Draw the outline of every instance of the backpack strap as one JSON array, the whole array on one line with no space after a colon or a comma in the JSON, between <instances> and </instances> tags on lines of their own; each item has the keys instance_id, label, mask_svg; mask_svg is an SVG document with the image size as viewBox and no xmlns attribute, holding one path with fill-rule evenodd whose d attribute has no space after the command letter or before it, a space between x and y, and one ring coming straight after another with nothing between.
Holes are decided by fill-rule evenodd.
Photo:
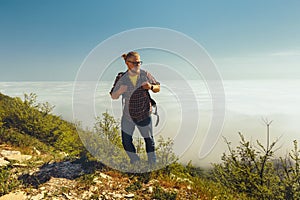
<instances>
[{"instance_id":1,"label":"backpack strap","mask_svg":"<svg viewBox=\"0 0 300 200\"><path fill-rule=\"evenodd\" d=\"M154 107L154 113L152 110L152 114L157 116L157 119L155 125L156 128L159 122L159 116L157 110L157 106L156 101L152 98L151 97L150 92L149 94L149 90L145 91L147 92L148 97L150 100L152 107L153 109ZM146 79L145 80L147 79L147 75L146 71L142 70L141 69L141 73L142 79Z\"/></svg>"},{"instance_id":2,"label":"backpack strap","mask_svg":"<svg viewBox=\"0 0 300 200\"><path fill-rule=\"evenodd\" d=\"M156 115L157 119L156 120L155 126L156 128L159 122L159 116L157 110L157 105L154 99L152 99L148 90L147 89L147 93L151 103L152 107L153 109L154 107L154 112L151 113L154 115Z\"/></svg>"}]
</instances>

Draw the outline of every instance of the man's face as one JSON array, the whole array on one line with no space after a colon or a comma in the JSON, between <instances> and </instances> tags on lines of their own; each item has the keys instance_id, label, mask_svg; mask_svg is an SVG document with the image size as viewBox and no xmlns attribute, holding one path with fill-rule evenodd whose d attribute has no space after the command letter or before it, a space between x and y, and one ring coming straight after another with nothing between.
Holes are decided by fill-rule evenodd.
<instances>
[{"instance_id":1,"label":"man's face","mask_svg":"<svg viewBox=\"0 0 300 200\"><path fill-rule=\"evenodd\" d=\"M140 60L140 56L131 56L133 57L128 58L126 62L127 65L129 70L133 73L135 74L139 74L140 72L140 67L142 63Z\"/></svg>"}]
</instances>

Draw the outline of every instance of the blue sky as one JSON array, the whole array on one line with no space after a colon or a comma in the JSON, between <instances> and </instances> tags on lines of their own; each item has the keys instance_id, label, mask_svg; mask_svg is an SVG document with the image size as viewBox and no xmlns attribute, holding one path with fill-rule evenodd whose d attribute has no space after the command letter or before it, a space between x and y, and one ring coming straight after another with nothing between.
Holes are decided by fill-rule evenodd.
<instances>
[{"instance_id":1,"label":"blue sky","mask_svg":"<svg viewBox=\"0 0 300 200\"><path fill-rule=\"evenodd\" d=\"M287 79L300 78L300 1L264 0L254 0L248 1L232 0L220 1L222 0L202 1L198 0L182 1L177 0L167 1L108 1L50 0L46 1L34 0L0 0L0 81L55 81L59 80L70 81L74 80L81 64L91 50L101 42L115 34L131 29L145 27L158 27L171 29L185 34L192 38L204 47L216 64L221 74L224 79L271 79L283 78Z\"/></svg>"}]
</instances>

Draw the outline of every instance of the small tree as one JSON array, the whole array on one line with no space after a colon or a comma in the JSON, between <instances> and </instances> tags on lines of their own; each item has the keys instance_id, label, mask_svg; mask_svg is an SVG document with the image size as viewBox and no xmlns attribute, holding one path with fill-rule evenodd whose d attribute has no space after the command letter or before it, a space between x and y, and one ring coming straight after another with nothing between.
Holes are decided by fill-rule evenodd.
<instances>
[{"instance_id":1,"label":"small tree","mask_svg":"<svg viewBox=\"0 0 300 200\"><path fill-rule=\"evenodd\" d=\"M157 156L159 161L162 166L166 166L178 160L178 159L174 152L173 151L173 147L174 143L172 139L168 138L166 141L161 135L158 139L158 144L156 149L157 153Z\"/></svg>"},{"instance_id":2,"label":"small tree","mask_svg":"<svg viewBox=\"0 0 300 200\"><path fill-rule=\"evenodd\" d=\"M106 144L112 143L114 145L121 148L122 146L121 138L119 132L119 126L120 128L119 122L116 121L113 116L112 116L108 114L110 113L106 112L102 114L102 118L100 117L96 117L96 121L94 127L94 128L96 132L100 137L101 138L106 141Z\"/></svg>"},{"instance_id":3,"label":"small tree","mask_svg":"<svg viewBox=\"0 0 300 200\"><path fill-rule=\"evenodd\" d=\"M38 110L46 115L51 113L55 107L48 102L41 103L37 103L37 94L33 93L27 94L25 92L24 97L24 101L25 105L26 105L30 107L34 108Z\"/></svg>"},{"instance_id":4,"label":"small tree","mask_svg":"<svg viewBox=\"0 0 300 200\"><path fill-rule=\"evenodd\" d=\"M284 184L285 199L295 200L296 199L300 199L300 151L298 147L298 144L296 140L294 140L294 148L289 154L289 156L284 159L280 158L282 166L283 172L280 176L283 184Z\"/></svg>"},{"instance_id":5,"label":"small tree","mask_svg":"<svg viewBox=\"0 0 300 200\"><path fill-rule=\"evenodd\" d=\"M229 154L228 155L224 153L222 157L222 164L215 164L214 172L214 178L223 185L228 187L234 191L237 192L246 194L250 197L261 199L279 199L283 196L280 192L280 182L279 178L276 174L271 159L273 157L274 153L273 149L277 141L273 142L269 147L270 148L265 148L258 140L257 143L260 148L258 151L248 140L247 142L241 133L239 134L241 139L240 144L236 149L232 149L231 145L232 144L225 139L229 150Z\"/></svg>"},{"instance_id":6,"label":"small tree","mask_svg":"<svg viewBox=\"0 0 300 200\"><path fill-rule=\"evenodd\" d=\"M122 168L126 167L127 160L128 160L124 150L123 151L122 139L121 141L119 126L120 128L119 122L116 121L113 116L109 115L109 112L102 113L102 117L97 117L94 127L94 132L91 132L87 139L90 143L86 144L90 146L94 146L93 155L95 156L109 166L118 166Z\"/></svg>"}]
</instances>

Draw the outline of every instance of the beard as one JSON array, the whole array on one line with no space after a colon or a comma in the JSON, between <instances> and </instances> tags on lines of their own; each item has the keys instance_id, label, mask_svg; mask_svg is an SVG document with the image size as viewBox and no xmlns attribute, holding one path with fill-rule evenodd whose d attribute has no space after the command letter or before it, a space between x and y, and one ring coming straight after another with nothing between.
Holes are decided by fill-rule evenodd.
<instances>
[{"instance_id":1,"label":"beard","mask_svg":"<svg viewBox=\"0 0 300 200\"><path fill-rule=\"evenodd\" d=\"M136 75L140 73L140 67L136 66L137 67L134 67L130 69L129 70L130 73L134 75Z\"/></svg>"}]
</instances>

